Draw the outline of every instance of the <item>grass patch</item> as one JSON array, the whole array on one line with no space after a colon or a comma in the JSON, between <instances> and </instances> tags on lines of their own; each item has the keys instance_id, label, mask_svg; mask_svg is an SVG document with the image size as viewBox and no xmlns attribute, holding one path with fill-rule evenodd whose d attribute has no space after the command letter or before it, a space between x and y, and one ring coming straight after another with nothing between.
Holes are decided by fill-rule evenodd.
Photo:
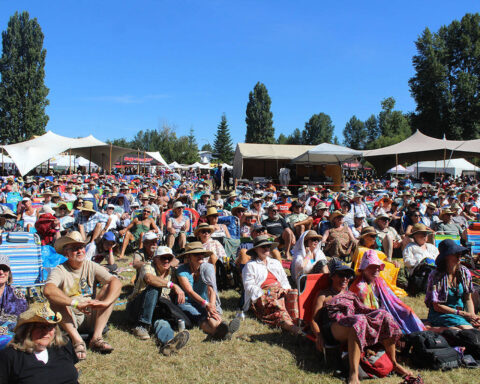
<instances>
[{"instance_id":1,"label":"grass patch","mask_svg":"<svg viewBox=\"0 0 480 384\"><path fill-rule=\"evenodd\" d=\"M123 306L116 306L110 322L110 331L106 338L116 350L111 355L101 355L87 350L87 360L76 365L80 372L80 384L98 384L109 383L124 384L137 383L141 384L166 382L173 384L197 383L201 384L224 383L228 384L239 383L343 383L340 379L336 378L323 367L320 359L311 342L293 337L265 325L248 315L232 341L218 342L205 341L206 335L199 329L190 330L191 338L188 344L179 354L167 357L160 354L153 340L143 341L137 340L129 331ZM460 369L447 372L429 371L420 371L425 383L460 384L477 382L476 376L480 371ZM220 292L225 319L230 320L235 316L239 295L235 290ZM405 302L412 307L421 318L426 318L427 312L422 297L406 298ZM402 380L397 375L384 379L367 381L371 383L399 384ZM130 277L124 281L124 291L121 297L125 297L131 289ZM132 273L123 275L131 277Z\"/></svg>"}]
</instances>

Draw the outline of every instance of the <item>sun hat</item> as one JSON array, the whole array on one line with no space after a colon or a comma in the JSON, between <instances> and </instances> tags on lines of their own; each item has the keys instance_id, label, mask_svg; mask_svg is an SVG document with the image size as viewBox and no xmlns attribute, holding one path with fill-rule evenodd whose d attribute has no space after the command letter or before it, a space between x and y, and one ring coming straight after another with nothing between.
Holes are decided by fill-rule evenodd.
<instances>
[{"instance_id":1,"label":"sun hat","mask_svg":"<svg viewBox=\"0 0 480 384\"><path fill-rule=\"evenodd\" d=\"M91 212L96 213L96 212L93 208L93 202L86 200L84 200L83 206L78 208L79 210Z\"/></svg>"},{"instance_id":2,"label":"sun hat","mask_svg":"<svg viewBox=\"0 0 480 384\"><path fill-rule=\"evenodd\" d=\"M148 200L149 198L149 194L144 193L144 194L141 195L140 200Z\"/></svg>"},{"instance_id":3,"label":"sun hat","mask_svg":"<svg viewBox=\"0 0 480 384\"><path fill-rule=\"evenodd\" d=\"M256 254L255 249L266 245L270 245L270 249L274 249L278 246L278 242L273 242L271 241L269 236L267 235L260 235L254 239L253 246L253 247L246 252L247 254L251 256L255 256Z\"/></svg>"},{"instance_id":4,"label":"sun hat","mask_svg":"<svg viewBox=\"0 0 480 384\"><path fill-rule=\"evenodd\" d=\"M241 205L240 205L238 206L237 206L233 208L232 208L231 212L233 216L237 216L236 215L239 210L244 211L245 211L248 209L246 208Z\"/></svg>"},{"instance_id":5,"label":"sun hat","mask_svg":"<svg viewBox=\"0 0 480 384\"><path fill-rule=\"evenodd\" d=\"M335 211L330 215L329 220L332 224L335 218L336 219L337 217L341 217L343 218L344 216L345 215L340 212L342 211L337 211L339 210Z\"/></svg>"},{"instance_id":6,"label":"sun hat","mask_svg":"<svg viewBox=\"0 0 480 384\"><path fill-rule=\"evenodd\" d=\"M443 262L448 255L460 254L464 254L469 252L468 248L462 246L456 243L451 239L446 239L441 241L438 246L439 254L435 260L435 264L438 266Z\"/></svg>"},{"instance_id":7,"label":"sun hat","mask_svg":"<svg viewBox=\"0 0 480 384\"><path fill-rule=\"evenodd\" d=\"M51 197L52 193L50 189L45 189L42 195L44 196L46 195L50 195Z\"/></svg>"},{"instance_id":8,"label":"sun hat","mask_svg":"<svg viewBox=\"0 0 480 384\"><path fill-rule=\"evenodd\" d=\"M194 231L194 235L197 236L200 231L205 230L209 230L210 234L211 233L214 231L214 227L209 225L208 223L203 223L199 225L198 225L196 229Z\"/></svg>"},{"instance_id":9,"label":"sun hat","mask_svg":"<svg viewBox=\"0 0 480 384\"><path fill-rule=\"evenodd\" d=\"M201 242L197 241L193 242L191 242L186 244L185 251L180 255L183 256L187 256L195 254L204 254L209 256L213 254L213 252L208 250L204 249Z\"/></svg>"},{"instance_id":10,"label":"sun hat","mask_svg":"<svg viewBox=\"0 0 480 384\"><path fill-rule=\"evenodd\" d=\"M317 211L320 210L326 210L328 209L327 205L323 202L321 202L317 204L315 208Z\"/></svg>"},{"instance_id":11,"label":"sun hat","mask_svg":"<svg viewBox=\"0 0 480 384\"><path fill-rule=\"evenodd\" d=\"M409 236L409 237L413 237L415 234L420 233L432 233L432 232L428 227L421 223L417 223L412 226L412 228L411 232Z\"/></svg>"},{"instance_id":12,"label":"sun hat","mask_svg":"<svg viewBox=\"0 0 480 384\"><path fill-rule=\"evenodd\" d=\"M54 246L55 249L57 253L64 255L64 250L65 246L72 244L78 244L85 245L86 243L83 239L82 235L77 231L72 231L56 240Z\"/></svg>"},{"instance_id":13,"label":"sun hat","mask_svg":"<svg viewBox=\"0 0 480 384\"><path fill-rule=\"evenodd\" d=\"M233 197L237 197L237 195L235 191L230 192L227 196L227 198Z\"/></svg>"},{"instance_id":14,"label":"sun hat","mask_svg":"<svg viewBox=\"0 0 480 384\"><path fill-rule=\"evenodd\" d=\"M23 202L31 201L32 200L28 197L23 197L22 199L22 203Z\"/></svg>"},{"instance_id":15,"label":"sun hat","mask_svg":"<svg viewBox=\"0 0 480 384\"><path fill-rule=\"evenodd\" d=\"M147 241L158 240L158 236L155 232L151 231L147 231L149 232L144 233L143 237L143 241Z\"/></svg>"},{"instance_id":16,"label":"sun hat","mask_svg":"<svg viewBox=\"0 0 480 384\"><path fill-rule=\"evenodd\" d=\"M103 235L102 239L106 241L115 242L116 242L116 238L114 233L110 231L108 231Z\"/></svg>"},{"instance_id":17,"label":"sun hat","mask_svg":"<svg viewBox=\"0 0 480 384\"><path fill-rule=\"evenodd\" d=\"M173 210L179 208L184 208L185 206L181 201L177 201L173 204L172 208Z\"/></svg>"},{"instance_id":18,"label":"sun hat","mask_svg":"<svg viewBox=\"0 0 480 384\"><path fill-rule=\"evenodd\" d=\"M454 215L454 212L448 208L447 208L443 210L442 211L439 216L440 220L443 220L443 217L448 214L450 215Z\"/></svg>"},{"instance_id":19,"label":"sun hat","mask_svg":"<svg viewBox=\"0 0 480 384\"><path fill-rule=\"evenodd\" d=\"M0 265L6 265L11 272L10 264L10 260L8 255L2 253L1 255L0 253ZM8 277L8 281L7 282L9 286L12 283L13 279L13 277L11 273L10 273Z\"/></svg>"},{"instance_id":20,"label":"sun hat","mask_svg":"<svg viewBox=\"0 0 480 384\"><path fill-rule=\"evenodd\" d=\"M380 213L382 214L377 215L375 219L375 223L380 220L382 219L386 219L390 221L391 218L385 213Z\"/></svg>"},{"instance_id":21,"label":"sun hat","mask_svg":"<svg viewBox=\"0 0 480 384\"><path fill-rule=\"evenodd\" d=\"M360 238L362 238L371 235L377 236L377 233L374 227L370 226L367 226L363 228L360 234Z\"/></svg>"},{"instance_id":22,"label":"sun hat","mask_svg":"<svg viewBox=\"0 0 480 384\"><path fill-rule=\"evenodd\" d=\"M173 253L172 249L166 246L161 246L159 247L158 247L154 254L153 258L158 257L165 255L169 255L174 256Z\"/></svg>"},{"instance_id":23,"label":"sun hat","mask_svg":"<svg viewBox=\"0 0 480 384\"><path fill-rule=\"evenodd\" d=\"M3 211L0 213L0 217L8 217L6 216L13 218L17 218L17 216L11 209L4 207Z\"/></svg>"},{"instance_id":24,"label":"sun hat","mask_svg":"<svg viewBox=\"0 0 480 384\"><path fill-rule=\"evenodd\" d=\"M218 216L218 212L215 206L211 206L207 209L206 216Z\"/></svg>"},{"instance_id":25,"label":"sun hat","mask_svg":"<svg viewBox=\"0 0 480 384\"><path fill-rule=\"evenodd\" d=\"M62 320L62 315L58 312L53 312L47 300L44 302L35 302L31 304L27 310L19 315L14 331L17 331L22 325L30 323L34 323L57 324Z\"/></svg>"},{"instance_id":26,"label":"sun hat","mask_svg":"<svg viewBox=\"0 0 480 384\"><path fill-rule=\"evenodd\" d=\"M322 236L318 234L313 230L309 230L305 236L304 239L305 244L308 240L312 239L316 239L321 240L322 238Z\"/></svg>"},{"instance_id":27,"label":"sun hat","mask_svg":"<svg viewBox=\"0 0 480 384\"><path fill-rule=\"evenodd\" d=\"M379 258L376 251L371 249L364 253L363 257L358 268L359 271L363 271L371 265L375 265L380 266L380 270L383 271L385 267L385 265Z\"/></svg>"},{"instance_id":28,"label":"sun hat","mask_svg":"<svg viewBox=\"0 0 480 384\"><path fill-rule=\"evenodd\" d=\"M138 202L134 201L136 202L132 202L130 206L132 208L138 207L140 206Z\"/></svg>"},{"instance_id":29,"label":"sun hat","mask_svg":"<svg viewBox=\"0 0 480 384\"><path fill-rule=\"evenodd\" d=\"M437 207L435 203L430 202L430 203L427 204L427 208L429 208L436 209Z\"/></svg>"},{"instance_id":30,"label":"sun hat","mask_svg":"<svg viewBox=\"0 0 480 384\"><path fill-rule=\"evenodd\" d=\"M350 272L351 276L352 277L353 277L355 273L353 269L349 266L349 264L342 260L336 257L333 257L328 264L328 267L330 275L331 276L341 271L345 271Z\"/></svg>"},{"instance_id":31,"label":"sun hat","mask_svg":"<svg viewBox=\"0 0 480 384\"><path fill-rule=\"evenodd\" d=\"M58 202L56 206L53 209L56 211L60 210L61 207L66 207L64 208L68 211L66 212L70 212L69 208L68 207L67 202L61 201L59 202Z\"/></svg>"},{"instance_id":32,"label":"sun hat","mask_svg":"<svg viewBox=\"0 0 480 384\"><path fill-rule=\"evenodd\" d=\"M107 209L111 208L115 209L115 205L111 204L108 204L107 207Z\"/></svg>"}]
</instances>

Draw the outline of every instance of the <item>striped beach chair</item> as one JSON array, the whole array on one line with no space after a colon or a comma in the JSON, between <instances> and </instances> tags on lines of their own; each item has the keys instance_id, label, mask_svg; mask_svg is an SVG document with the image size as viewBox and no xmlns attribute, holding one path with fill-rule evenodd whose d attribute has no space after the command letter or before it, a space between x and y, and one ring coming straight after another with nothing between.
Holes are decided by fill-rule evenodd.
<instances>
[{"instance_id":1,"label":"striped beach chair","mask_svg":"<svg viewBox=\"0 0 480 384\"><path fill-rule=\"evenodd\" d=\"M13 285L20 288L29 288L42 286L44 284L43 275L43 267L40 238L36 234L25 232L9 232L1 234L0 253L8 256L13 280Z\"/></svg>"}]
</instances>

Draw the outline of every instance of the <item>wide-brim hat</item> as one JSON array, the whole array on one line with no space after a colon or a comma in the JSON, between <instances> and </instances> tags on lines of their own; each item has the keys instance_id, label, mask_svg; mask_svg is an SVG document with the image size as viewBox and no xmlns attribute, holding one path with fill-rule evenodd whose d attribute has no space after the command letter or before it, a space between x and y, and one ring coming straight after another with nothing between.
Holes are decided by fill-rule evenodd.
<instances>
[{"instance_id":1,"label":"wide-brim hat","mask_svg":"<svg viewBox=\"0 0 480 384\"><path fill-rule=\"evenodd\" d=\"M93 209L93 203L91 201L85 200L84 199L84 203L82 207L78 207L79 210L92 212L95 213L97 212Z\"/></svg>"},{"instance_id":2,"label":"wide-brim hat","mask_svg":"<svg viewBox=\"0 0 480 384\"><path fill-rule=\"evenodd\" d=\"M370 226L368 226L363 228L360 234L360 238L363 238L367 236L374 235L372 236L377 236L377 233L374 227Z\"/></svg>"},{"instance_id":3,"label":"wide-brim hat","mask_svg":"<svg viewBox=\"0 0 480 384\"><path fill-rule=\"evenodd\" d=\"M175 202L172 207L173 210L179 208L183 208L186 206L180 201L175 201Z\"/></svg>"},{"instance_id":4,"label":"wide-brim hat","mask_svg":"<svg viewBox=\"0 0 480 384\"><path fill-rule=\"evenodd\" d=\"M237 206L233 208L232 208L231 212L234 217L239 210L245 211L248 209L246 208L241 205L240 205L238 206Z\"/></svg>"},{"instance_id":5,"label":"wide-brim hat","mask_svg":"<svg viewBox=\"0 0 480 384\"><path fill-rule=\"evenodd\" d=\"M447 208L447 209L442 210L439 216L440 220L443 220L443 217L448 214L453 215L456 213L451 210L452 209Z\"/></svg>"},{"instance_id":6,"label":"wide-brim hat","mask_svg":"<svg viewBox=\"0 0 480 384\"><path fill-rule=\"evenodd\" d=\"M334 220L335 219L338 217L342 217L343 219L344 215L341 211L336 210L338 211L334 211L331 215L330 213L329 220L332 224Z\"/></svg>"},{"instance_id":7,"label":"wide-brim hat","mask_svg":"<svg viewBox=\"0 0 480 384\"><path fill-rule=\"evenodd\" d=\"M371 265L375 265L379 266L381 271L383 271L385 267L385 264L380 260L376 251L371 249L368 249L363 255L362 259L358 268L359 271L363 271Z\"/></svg>"},{"instance_id":8,"label":"wide-brim hat","mask_svg":"<svg viewBox=\"0 0 480 384\"><path fill-rule=\"evenodd\" d=\"M208 223L203 223L199 225L198 225L196 229L194 231L194 235L197 236L200 231L205 230L209 230L211 234L214 230L214 227L209 225Z\"/></svg>"},{"instance_id":9,"label":"wide-brim hat","mask_svg":"<svg viewBox=\"0 0 480 384\"><path fill-rule=\"evenodd\" d=\"M322 236L318 234L314 231L313 230L309 230L305 236L304 238L304 242L307 242L308 240L315 239L321 240L322 238Z\"/></svg>"},{"instance_id":10,"label":"wide-brim hat","mask_svg":"<svg viewBox=\"0 0 480 384\"><path fill-rule=\"evenodd\" d=\"M327 210L328 208L328 206L323 202L318 203L315 207L315 210Z\"/></svg>"},{"instance_id":11,"label":"wide-brim hat","mask_svg":"<svg viewBox=\"0 0 480 384\"><path fill-rule=\"evenodd\" d=\"M249 249L246 253L251 256L255 256L256 254L255 248L256 249L266 245L270 245L271 250L277 247L278 243L277 242L273 242L271 241L269 236L267 235L260 235L262 236L257 236L254 240L254 242L253 247Z\"/></svg>"},{"instance_id":12,"label":"wide-brim hat","mask_svg":"<svg viewBox=\"0 0 480 384\"><path fill-rule=\"evenodd\" d=\"M207 209L206 216L218 216L218 212L215 206L211 206Z\"/></svg>"},{"instance_id":13,"label":"wide-brim hat","mask_svg":"<svg viewBox=\"0 0 480 384\"><path fill-rule=\"evenodd\" d=\"M435 260L435 264L438 266L443 262L448 255L460 254L462 255L469 252L469 249L460 245L456 243L451 239L446 239L441 241L438 246L439 254Z\"/></svg>"},{"instance_id":14,"label":"wide-brim hat","mask_svg":"<svg viewBox=\"0 0 480 384\"><path fill-rule=\"evenodd\" d=\"M197 254L204 254L210 256L214 253L213 252L208 250L204 249L202 243L198 241L194 241L196 242L187 243L185 249L185 251L179 256L187 256Z\"/></svg>"},{"instance_id":15,"label":"wide-brim hat","mask_svg":"<svg viewBox=\"0 0 480 384\"><path fill-rule=\"evenodd\" d=\"M237 195L235 191L230 192L227 196L227 198L233 197L237 197Z\"/></svg>"},{"instance_id":16,"label":"wide-brim hat","mask_svg":"<svg viewBox=\"0 0 480 384\"><path fill-rule=\"evenodd\" d=\"M82 235L77 231L72 231L56 240L54 246L55 249L57 253L64 255L64 250L65 246L72 244L80 244L85 245L86 243L83 239Z\"/></svg>"},{"instance_id":17,"label":"wide-brim hat","mask_svg":"<svg viewBox=\"0 0 480 384\"><path fill-rule=\"evenodd\" d=\"M0 213L0 217L6 217L17 218L17 216L11 209L4 207L3 212Z\"/></svg>"},{"instance_id":18,"label":"wide-brim hat","mask_svg":"<svg viewBox=\"0 0 480 384\"><path fill-rule=\"evenodd\" d=\"M409 237L413 237L416 234L421 233L425 233L429 234L434 232L428 228L428 227L421 223L417 223L412 226L411 234L410 232Z\"/></svg>"},{"instance_id":19,"label":"wide-brim hat","mask_svg":"<svg viewBox=\"0 0 480 384\"><path fill-rule=\"evenodd\" d=\"M391 218L386 214L384 213L377 215L375 219L375 223L379 221L377 220L384 219L391 220Z\"/></svg>"},{"instance_id":20,"label":"wide-brim hat","mask_svg":"<svg viewBox=\"0 0 480 384\"><path fill-rule=\"evenodd\" d=\"M15 331L20 327L25 324L32 323L39 323L50 324L54 325L59 323L62 319L61 313L57 312L53 312L49 305L47 301L43 302L35 302L31 304L27 310L19 315L15 329Z\"/></svg>"}]
</instances>

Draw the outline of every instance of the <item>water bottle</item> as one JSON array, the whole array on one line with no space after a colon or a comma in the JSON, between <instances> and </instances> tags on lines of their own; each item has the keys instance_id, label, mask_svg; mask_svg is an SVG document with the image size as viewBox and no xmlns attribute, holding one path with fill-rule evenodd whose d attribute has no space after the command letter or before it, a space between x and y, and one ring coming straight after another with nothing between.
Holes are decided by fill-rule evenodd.
<instances>
[{"instance_id":1,"label":"water bottle","mask_svg":"<svg viewBox=\"0 0 480 384\"><path fill-rule=\"evenodd\" d=\"M185 330L185 324L184 320L180 319L178 321L178 331L181 332Z\"/></svg>"}]
</instances>

